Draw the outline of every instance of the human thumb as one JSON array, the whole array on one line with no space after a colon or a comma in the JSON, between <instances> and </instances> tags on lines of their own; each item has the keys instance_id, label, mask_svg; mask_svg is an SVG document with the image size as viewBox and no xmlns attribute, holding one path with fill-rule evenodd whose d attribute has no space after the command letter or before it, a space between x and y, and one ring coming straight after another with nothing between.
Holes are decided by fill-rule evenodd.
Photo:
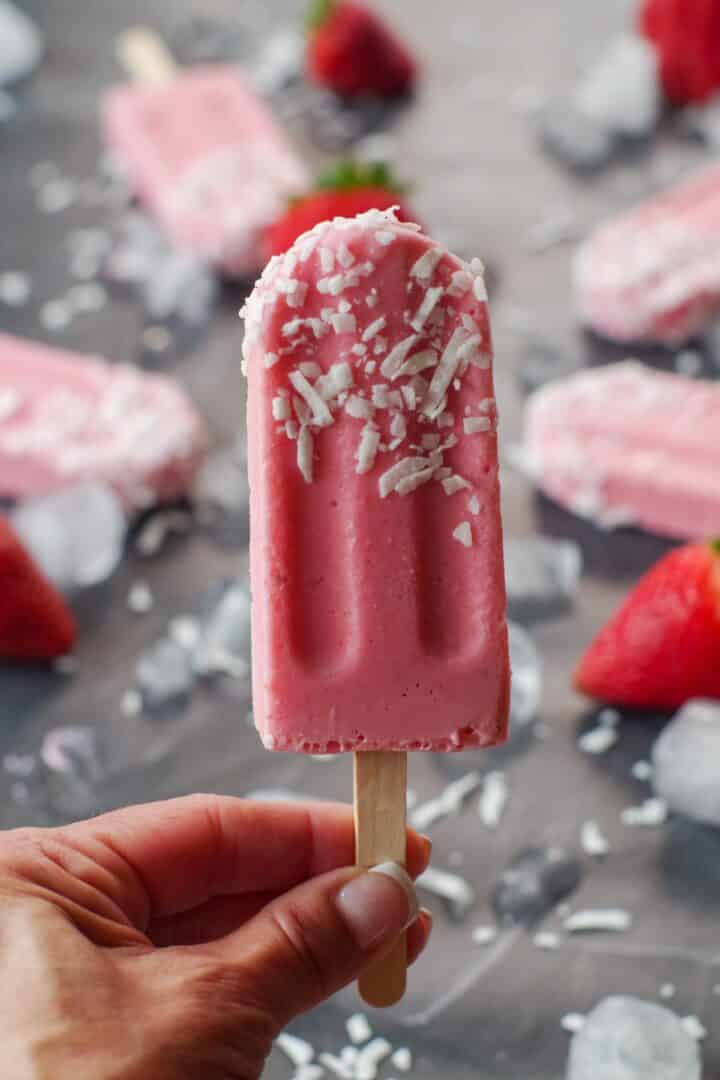
<instances>
[{"instance_id":1,"label":"human thumb","mask_svg":"<svg viewBox=\"0 0 720 1080\"><path fill-rule=\"evenodd\" d=\"M412 880L400 865L388 862L367 871L344 869L316 877L276 899L239 930L210 946L236 969L228 983L234 994L248 995L255 1008L260 1008L279 1030L296 1017L356 978L370 962L390 949L401 933L417 920L419 908Z\"/></svg>"}]
</instances>

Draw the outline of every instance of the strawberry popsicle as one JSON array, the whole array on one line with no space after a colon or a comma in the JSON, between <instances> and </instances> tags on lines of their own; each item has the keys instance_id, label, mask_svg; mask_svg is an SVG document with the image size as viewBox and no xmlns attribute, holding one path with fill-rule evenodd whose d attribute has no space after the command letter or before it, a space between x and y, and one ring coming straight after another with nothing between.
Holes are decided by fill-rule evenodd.
<instances>
[{"instance_id":1,"label":"strawberry popsicle","mask_svg":"<svg viewBox=\"0 0 720 1080\"><path fill-rule=\"evenodd\" d=\"M678 344L700 331L720 308L720 261L716 255L720 241L720 166L716 165L596 229L581 247L575 263L575 290L580 317L588 326L604 336L622 342L654 342Z\"/></svg>"},{"instance_id":2,"label":"strawberry popsicle","mask_svg":"<svg viewBox=\"0 0 720 1080\"><path fill-rule=\"evenodd\" d=\"M703 538L720 534L720 384L660 372L630 361L582 372L544 386L530 397L526 410L524 458L537 484L545 493L574 512L605 527L631 523L653 532L677 538Z\"/></svg>"},{"instance_id":3,"label":"strawberry popsicle","mask_svg":"<svg viewBox=\"0 0 720 1080\"><path fill-rule=\"evenodd\" d=\"M211 261L233 276L253 274L262 263L262 236L265 229L283 212L291 196L306 189L310 178L278 124L236 67L216 65L167 71L164 79L116 88L107 95L102 113L105 137L134 190L177 244Z\"/></svg>"},{"instance_id":4,"label":"strawberry popsicle","mask_svg":"<svg viewBox=\"0 0 720 1080\"><path fill-rule=\"evenodd\" d=\"M0 334L0 496L23 498L92 479L111 485L130 510L184 494L204 456L207 440L204 423L180 386L165 376L144 373L130 366L120 365Z\"/></svg>"},{"instance_id":5,"label":"strawberry popsicle","mask_svg":"<svg viewBox=\"0 0 720 1080\"><path fill-rule=\"evenodd\" d=\"M307 752L436 750L453 751L494 745L506 737L509 685L495 408L486 292L479 260L465 264L390 212L373 210L354 218L322 223L298 239L285 255L272 258L244 309L246 332L243 352L247 375L253 602L253 677L255 721L266 748Z\"/></svg>"}]
</instances>

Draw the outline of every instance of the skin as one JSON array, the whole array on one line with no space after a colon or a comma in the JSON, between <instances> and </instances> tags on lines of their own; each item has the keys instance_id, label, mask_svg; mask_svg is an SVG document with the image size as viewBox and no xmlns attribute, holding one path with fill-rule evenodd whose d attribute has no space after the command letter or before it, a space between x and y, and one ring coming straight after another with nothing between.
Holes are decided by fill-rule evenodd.
<instances>
[{"instance_id":1,"label":"skin","mask_svg":"<svg viewBox=\"0 0 720 1080\"><path fill-rule=\"evenodd\" d=\"M362 872L352 868L354 842L351 811L335 804L266 804L213 796L192 797L127 809L60 829L27 829L0 834L0 962L6 991L0 1016L3 1075L21 1080L255 1080L260 1076L273 1040L288 1022L353 980L369 962L392 946L392 939L368 949L361 947L335 904L339 891ZM414 878L426 867L431 844L423 837L408 833L408 871ZM408 932L410 960L414 960L427 942L432 922L423 910ZM395 885L399 904L407 906L401 890Z\"/></svg>"}]
</instances>

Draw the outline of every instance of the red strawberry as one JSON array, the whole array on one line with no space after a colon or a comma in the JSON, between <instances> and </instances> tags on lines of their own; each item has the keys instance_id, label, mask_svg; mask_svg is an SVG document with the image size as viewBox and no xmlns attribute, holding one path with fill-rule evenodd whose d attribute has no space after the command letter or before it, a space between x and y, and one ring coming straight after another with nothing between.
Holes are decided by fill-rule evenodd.
<instances>
[{"instance_id":1,"label":"red strawberry","mask_svg":"<svg viewBox=\"0 0 720 1080\"><path fill-rule=\"evenodd\" d=\"M0 657L15 660L42 660L55 658L69 652L75 643L76 630L74 620L62 597L39 570L12 530L7 520L0 516Z\"/></svg>"},{"instance_id":2,"label":"red strawberry","mask_svg":"<svg viewBox=\"0 0 720 1080\"><path fill-rule=\"evenodd\" d=\"M693 697L720 698L720 541L709 544L692 544L676 549L658 562L641 580L585 653L575 675L575 686L588 696L617 704L642 708L675 709Z\"/></svg>"},{"instance_id":3,"label":"red strawberry","mask_svg":"<svg viewBox=\"0 0 720 1080\"><path fill-rule=\"evenodd\" d=\"M315 0L308 20L309 34L307 64L310 75L318 82L344 97L350 98L365 94L375 94L385 97L394 97L406 94L411 88L416 78L416 63L408 49L380 17L362 4L345 0Z\"/></svg>"},{"instance_id":4,"label":"red strawberry","mask_svg":"<svg viewBox=\"0 0 720 1080\"><path fill-rule=\"evenodd\" d=\"M676 104L705 101L720 87L720 3L716 0L645 0L641 15L641 30L654 45L659 55L662 82L668 98Z\"/></svg>"},{"instance_id":5,"label":"red strawberry","mask_svg":"<svg viewBox=\"0 0 720 1080\"><path fill-rule=\"evenodd\" d=\"M318 179L315 190L293 202L284 215L266 231L265 244L267 257L286 252L298 237L321 222L338 216L352 217L372 209L384 210L394 206L398 207L397 215L400 220L412 222L417 218L402 201L402 187L392 177L389 169L383 164L362 164L351 161L343 161Z\"/></svg>"}]
</instances>

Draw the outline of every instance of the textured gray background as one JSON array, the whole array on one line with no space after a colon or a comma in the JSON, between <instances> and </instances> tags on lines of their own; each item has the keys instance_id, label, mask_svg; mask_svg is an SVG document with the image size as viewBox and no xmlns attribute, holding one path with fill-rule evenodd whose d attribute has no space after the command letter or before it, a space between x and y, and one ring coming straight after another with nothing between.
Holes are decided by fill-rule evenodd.
<instances>
[{"instance_id":1,"label":"textured gray background","mask_svg":"<svg viewBox=\"0 0 720 1080\"><path fill-rule=\"evenodd\" d=\"M620 809L643 798L648 789L631 778L631 764L646 755L659 723L647 718L625 718L620 744L604 758L588 758L577 751L576 736L589 717L586 705L567 688L577 654L639 573L665 549L661 543L632 532L603 536L536 498L524 480L508 471L503 476L506 528L515 535L537 530L580 540L588 566L575 612L536 629L547 672L542 714L550 733L504 761L511 790L509 809L497 833L485 833L473 808L433 829L436 863L447 867L452 851L464 853L463 871L482 897L512 855L527 843L579 846L579 826L588 817L596 817L612 842L612 855L590 867L573 906L626 906L636 923L628 935L572 941L555 952L540 952L522 931L491 952L471 945L471 929L491 919L483 898L460 926L437 904L434 942L412 975L408 997L396 1011L374 1021L377 1029L415 1047L418 1075L489 1080L560 1080L568 1045L559 1020L568 1011L586 1011L607 992L632 992L657 1000L661 983L677 984L676 1011L700 1015L711 1034L704 1045L706 1080L720 1079L720 998L711 992L720 979L717 915L720 908L720 835L673 820L660 830L628 830L619 823ZM571 210L581 229L691 165L699 153L668 133L651 149L618 164L598 178L578 182L540 154L521 104L537 93L561 92L627 18L625 2L455 0L442 6L427 0L384 0L384 6L424 59L424 79L417 99L395 127L400 171L417 182L415 202L427 223L466 253L481 254L494 272L492 304L504 447L519 436L522 397L517 377L525 335L552 336L588 362L615 355L584 339L573 325L569 289L571 244L537 256L526 251L527 229L562 210ZM243 526L222 535L197 530L149 565L131 554L111 584L81 604L80 673L69 681L48 673L4 670L0 674L0 756L11 749L35 750L44 731L63 722L96 724L114 765L101 808L201 789L241 794L257 787L290 786L318 795L349 798L350 761L321 765L295 756L266 754L245 722L248 704L235 685L199 690L188 707L148 723L129 722L119 710L139 652L162 632L169 615L192 609L208 584L243 567ZM97 94L119 76L112 55L113 35L131 23L145 20L166 33L190 13L235 17L243 5L227 0L126 0L122 5L105 0L33 0L26 5L48 32L49 52L41 72L23 92L21 114L0 134L1 268L28 268L41 298L55 295L64 280L62 237L68 228L99 221L99 211L72 210L52 218L37 214L27 182L28 168L39 160L57 160L72 176L92 173L98 153ZM233 435L242 414L238 288L227 288L209 333L166 362L208 413L218 443ZM77 322L55 342L124 359L138 359L141 317L135 301L119 293L106 310ZM493 761L492 754L455 757L414 755L410 781L422 798L436 794L450 776ZM319 1048L337 1050L344 1042L343 1018L357 1003L352 990L297 1025ZM129 584L140 576L151 582L159 607L143 620L128 615L124 602ZM472 987L428 1025L406 1027L467 976ZM43 338L34 306L17 314L2 312L2 329ZM31 812L11 805L7 781L0 778L0 823L8 827L33 819ZM291 1075L279 1054L267 1067L272 1080ZM300 5L268 2L266 11L278 16Z\"/></svg>"}]
</instances>

